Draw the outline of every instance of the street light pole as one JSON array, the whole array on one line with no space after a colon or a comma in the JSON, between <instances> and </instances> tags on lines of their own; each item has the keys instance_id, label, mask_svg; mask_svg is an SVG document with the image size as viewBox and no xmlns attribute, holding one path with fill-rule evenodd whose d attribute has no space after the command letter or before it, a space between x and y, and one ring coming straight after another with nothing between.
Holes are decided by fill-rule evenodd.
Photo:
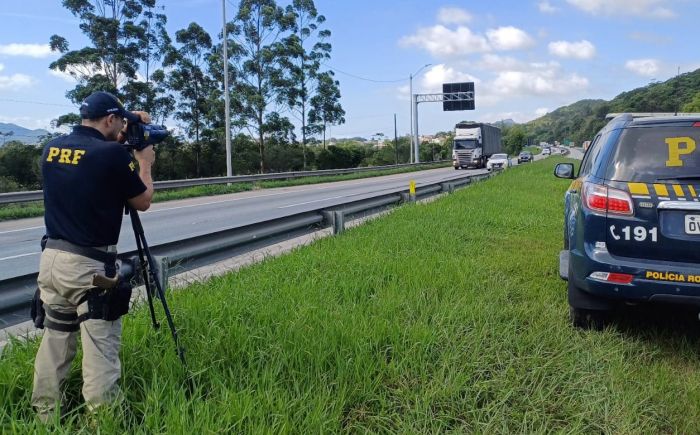
<instances>
[{"instance_id":1,"label":"street light pole","mask_svg":"<svg viewBox=\"0 0 700 435\"><path fill-rule=\"evenodd\" d=\"M223 49L224 81L225 107L225 126L226 130L225 135L225 139L227 171L227 176L231 177L233 172L232 167L231 137L230 132L230 102L228 76L228 61L227 38L226 4L226 0L222 0L223 20Z\"/></svg>"},{"instance_id":2,"label":"street light pole","mask_svg":"<svg viewBox=\"0 0 700 435\"><path fill-rule=\"evenodd\" d=\"M412 74L409 75L409 83L411 114L411 140L410 163L419 163L419 148L417 126L417 98L414 105L414 99L412 81L413 77L425 68L430 66L433 64L425 64Z\"/></svg>"},{"instance_id":3,"label":"street light pole","mask_svg":"<svg viewBox=\"0 0 700 435\"><path fill-rule=\"evenodd\" d=\"M410 152L409 163L413 163L414 161L413 155L414 151L414 132L413 128L414 124L413 121L414 117L413 106L413 91L412 82L413 74L409 74L409 87L410 93L409 91L410 113Z\"/></svg>"}]
</instances>

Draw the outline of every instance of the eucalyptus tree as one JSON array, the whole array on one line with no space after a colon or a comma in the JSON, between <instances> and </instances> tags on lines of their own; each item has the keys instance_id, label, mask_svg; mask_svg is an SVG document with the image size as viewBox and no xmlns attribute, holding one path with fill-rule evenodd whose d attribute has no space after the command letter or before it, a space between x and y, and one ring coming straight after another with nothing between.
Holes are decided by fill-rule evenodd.
<instances>
[{"instance_id":1,"label":"eucalyptus tree","mask_svg":"<svg viewBox=\"0 0 700 435\"><path fill-rule=\"evenodd\" d=\"M265 169L265 146L266 138L272 125L279 123L280 112L283 108L283 92L284 82L283 78L284 52L280 46L285 34L292 26L291 19L274 0L241 0L236 16L230 26L232 37L234 41L233 54L234 82L232 87L233 105L239 124L243 126L258 143L261 174Z\"/></svg>"},{"instance_id":2,"label":"eucalyptus tree","mask_svg":"<svg viewBox=\"0 0 700 435\"><path fill-rule=\"evenodd\" d=\"M199 24L192 22L189 26L176 32L175 37L178 47L172 47L167 51L163 63L164 67L168 69L167 85L177 96L177 105L173 117L185 123L185 130L190 139L193 139L193 147L195 154L196 175L200 177L200 155L202 150L201 133L207 126L210 100L216 89L216 83L208 71L208 64L212 51L213 45L211 37Z\"/></svg>"},{"instance_id":3,"label":"eucalyptus tree","mask_svg":"<svg viewBox=\"0 0 700 435\"><path fill-rule=\"evenodd\" d=\"M311 125L311 131L323 132L323 147L326 148L326 132L329 125L339 125L345 122L345 112L340 103L341 96L338 81L334 79L334 75L331 70L318 74L316 94L310 100L311 108L309 112L309 121Z\"/></svg>"},{"instance_id":4,"label":"eucalyptus tree","mask_svg":"<svg viewBox=\"0 0 700 435\"><path fill-rule=\"evenodd\" d=\"M286 14L292 24L289 35L282 42L280 48L282 52L280 58L285 70L283 95L292 112L301 124L301 129L304 169L307 164L306 148L307 140L307 135L313 132L308 126L308 115L311 108L310 100L316 93L321 62L330 58L331 44L327 41L331 34L329 30L319 28L325 21L325 17L319 14L313 0L293 0L291 4L286 7Z\"/></svg>"},{"instance_id":5,"label":"eucalyptus tree","mask_svg":"<svg viewBox=\"0 0 700 435\"><path fill-rule=\"evenodd\" d=\"M156 14L151 16L150 23L157 22L156 32L149 28L149 14L156 6L157 0L63 0L62 5L80 21L79 27L90 42L86 47L71 50L68 40L64 37L56 34L50 37L50 46L52 50L61 54L60 58L50 64L49 69L70 75L77 81L76 86L65 95L77 105L87 96L97 90L106 90L122 96L129 103L138 103L132 99L140 97L142 92L132 91L122 92L125 86L140 79L137 74L142 63L150 61L154 51L144 48L159 45L152 40L164 37L165 14ZM58 119L75 120L75 115Z\"/></svg>"}]
</instances>

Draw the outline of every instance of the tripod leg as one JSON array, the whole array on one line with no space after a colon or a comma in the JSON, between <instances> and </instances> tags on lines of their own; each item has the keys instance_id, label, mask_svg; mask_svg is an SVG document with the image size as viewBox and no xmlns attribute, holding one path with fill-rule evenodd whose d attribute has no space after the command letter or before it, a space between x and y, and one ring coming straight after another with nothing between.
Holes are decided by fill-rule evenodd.
<instances>
[{"instance_id":1,"label":"tripod leg","mask_svg":"<svg viewBox=\"0 0 700 435\"><path fill-rule=\"evenodd\" d=\"M145 255L148 265L147 270L148 276L146 280L147 282L151 281L155 285L158 296L163 306L169 328L176 347L176 353L187 371L187 366L184 353L184 348L180 347L177 330L168 306L163 288L154 271L153 265L156 264L150 250L145 237L143 228L138 215L134 209L129 209L132 224L137 240L137 247L140 247L139 252L140 255ZM142 256L142 264L144 263Z\"/></svg>"},{"instance_id":2,"label":"tripod leg","mask_svg":"<svg viewBox=\"0 0 700 435\"><path fill-rule=\"evenodd\" d=\"M139 234L136 234L136 242L142 274L146 291L147 299L151 318L154 329L159 329L160 325L157 320L155 314L153 303L153 291L151 287L151 283L148 272L149 266L145 258L140 236ZM132 217L134 214L136 212L132 212Z\"/></svg>"}]
</instances>

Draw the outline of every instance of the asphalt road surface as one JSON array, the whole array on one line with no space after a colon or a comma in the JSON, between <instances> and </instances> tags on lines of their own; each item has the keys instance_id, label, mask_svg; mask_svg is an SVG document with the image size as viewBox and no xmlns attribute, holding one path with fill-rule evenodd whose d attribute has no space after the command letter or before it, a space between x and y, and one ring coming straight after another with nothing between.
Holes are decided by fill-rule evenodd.
<instances>
[{"instance_id":1,"label":"asphalt road surface","mask_svg":"<svg viewBox=\"0 0 700 435\"><path fill-rule=\"evenodd\" d=\"M270 189L231 194L187 199L154 204L149 211L140 214L149 245L153 246L186 238L293 214L321 207L330 207L338 204L400 189L406 189L410 180L416 180L417 186L446 180L467 174L484 174L487 170L455 170L450 167L431 170L339 182ZM38 271L40 251L39 242L45 231L43 217L0 222L0 280ZM135 250L135 245L129 218L124 217L118 248L120 252ZM544 158L537 154L536 160ZM581 158L572 152L572 157ZM517 157L512 164L517 165Z\"/></svg>"},{"instance_id":2,"label":"asphalt road surface","mask_svg":"<svg viewBox=\"0 0 700 435\"><path fill-rule=\"evenodd\" d=\"M410 173L330 183L270 189L215 196L201 197L155 204L146 213L140 213L146 236L150 246L240 226L323 207L328 207L353 200L357 200L398 189L406 189L410 180L415 180L418 187L422 185L441 181L471 173L475 174L487 172L483 170L456 171L450 167ZM38 271L40 251L39 241L45 232L43 218L31 218L0 223L0 280ZM129 218L124 217L118 250L122 252L136 249Z\"/></svg>"}]
</instances>

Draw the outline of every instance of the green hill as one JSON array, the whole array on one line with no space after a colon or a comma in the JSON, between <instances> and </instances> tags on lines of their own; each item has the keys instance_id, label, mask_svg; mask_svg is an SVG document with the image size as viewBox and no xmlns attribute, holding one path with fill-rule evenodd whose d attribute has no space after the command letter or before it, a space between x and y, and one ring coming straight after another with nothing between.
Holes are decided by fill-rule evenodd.
<instances>
[{"instance_id":1,"label":"green hill","mask_svg":"<svg viewBox=\"0 0 700 435\"><path fill-rule=\"evenodd\" d=\"M561 107L550 113L525 124L528 137L533 138L537 141L545 141L552 142L556 140L563 141L570 140L580 145L583 141L592 139L595 134L605 125L605 114L613 112L663 112L688 111L700 111L700 69L683 74L663 82L658 82L626 92L620 94L610 101L602 100L582 100L568 106Z\"/></svg>"}]
</instances>

